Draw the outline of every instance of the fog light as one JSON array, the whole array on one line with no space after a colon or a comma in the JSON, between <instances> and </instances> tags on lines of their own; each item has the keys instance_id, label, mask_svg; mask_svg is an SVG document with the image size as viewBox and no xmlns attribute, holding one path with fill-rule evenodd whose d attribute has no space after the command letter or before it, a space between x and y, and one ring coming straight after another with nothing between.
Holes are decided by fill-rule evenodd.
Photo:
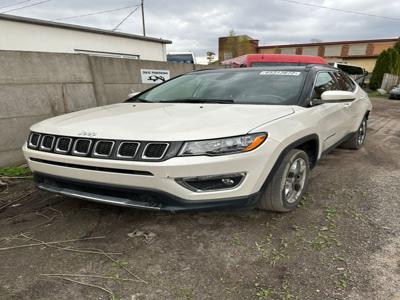
<instances>
[{"instance_id":1,"label":"fog light","mask_svg":"<svg viewBox=\"0 0 400 300\"><path fill-rule=\"evenodd\" d=\"M188 189L192 191L199 192L204 192L224 190L231 189L235 188L241 184L245 177L246 173L235 173L233 174L217 175L194 177L182 178L176 179L176 182Z\"/></svg>"},{"instance_id":2,"label":"fog light","mask_svg":"<svg viewBox=\"0 0 400 300\"><path fill-rule=\"evenodd\" d=\"M222 178L221 181L224 185L228 186L232 186L236 183L235 182L233 179L229 178Z\"/></svg>"}]
</instances>

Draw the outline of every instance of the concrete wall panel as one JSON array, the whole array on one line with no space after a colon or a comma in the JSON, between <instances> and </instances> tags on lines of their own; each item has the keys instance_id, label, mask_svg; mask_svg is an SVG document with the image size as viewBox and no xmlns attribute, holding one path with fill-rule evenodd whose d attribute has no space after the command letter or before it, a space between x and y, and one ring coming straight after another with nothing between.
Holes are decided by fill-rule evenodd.
<instances>
[{"instance_id":1,"label":"concrete wall panel","mask_svg":"<svg viewBox=\"0 0 400 300\"><path fill-rule=\"evenodd\" d=\"M65 113L64 104L62 94L62 84L45 84L35 85L29 84L31 85L0 85L0 118L7 118L27 116L32 116L56 114L60 114Z\"/></svg>"},{"instance_id":2,"label":"concrete wall panel","mask_svg":"<svg viewBox=\"0 0 400 300\"><path fill-rule=\"evenodd\" d=\"M14 149L16 150L5 151L1 151L0 154L0 166L12 166L19 165L23 163L24 163L24 158L21 150L19 149Z\"/></svg>"},{"instance_id":3,"label":"concrete wall panel","mask_svg":"<svg viewBox=\"0 0 400 300\"><path fill-rule=\"evenodd\" d=\"M12 51L0 51L0 84L22 84L45 83L83 82L91 82L92 78L87 57L86 55L65 54L55 53L47 53Z\"/></svg>"},{"instance_id":4,"label":"concrete wall panel","mask_svg":"<svg viewBox=\"0 0 400 300\"><path fill-rule=\"evenodd\" d=\"M84 84L67 84L63 85L63 95L66 108L66 112L72 112L89 108L97 106L97 104L92 84L88 84L82 83Z\"/></svg>"},{"instance_id":5,"label":"concrete wall panel","mask_svg":"<svg viewBox=\"0 0 400 300\"><path fill-rule=\"evenodd\" d=\"M10 150L20 151L20 149L26 140L29 133L29 129L32 124L39 122L52 116L50 115L41 115L43 116L26 117L20 118L16 118L0 119L0 136L2 140L0 144L0 157L2 151L12 151Z\"/></svg>"}]
</instances>

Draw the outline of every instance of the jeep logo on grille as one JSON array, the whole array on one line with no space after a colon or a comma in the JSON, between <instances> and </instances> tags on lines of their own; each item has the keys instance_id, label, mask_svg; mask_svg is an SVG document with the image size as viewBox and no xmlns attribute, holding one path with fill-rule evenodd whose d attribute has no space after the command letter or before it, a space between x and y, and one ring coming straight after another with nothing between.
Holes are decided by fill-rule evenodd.
<instances>
[{"instance_id":1,"label":"jeep logo on grille","mask_svg":"<svg viewBox=\"0 0 400 300\"><path fill-rule=\"evenodd\" d=\"M98 134L95 132L83 131L77 134L80 136L93 137L94 137Z\"/></svg>"}]
</instances>

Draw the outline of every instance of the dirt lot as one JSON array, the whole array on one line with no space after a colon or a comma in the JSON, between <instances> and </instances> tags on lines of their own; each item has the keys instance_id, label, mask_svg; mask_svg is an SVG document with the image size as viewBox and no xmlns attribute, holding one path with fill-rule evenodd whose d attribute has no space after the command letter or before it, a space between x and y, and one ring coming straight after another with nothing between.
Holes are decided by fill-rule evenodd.
<instances>
[{"instance_id":1,"label":"dirt lot","mask_svg":"<svg viewBox=\"0 0 400 300\"><path fill-rule=\"evenodd\" d=\"M369 135L364 148L359 151L336 150L324 157L313 172L309 190L299 209L291 213L281 214L258 211L191 213L173 214L132 210L95 204L61 197L35 190L30 180L13 180L7 188L0 188L0 299L109 299L111 293L117 299L400 299L400 101L375 100L369 124ZM75 239L88 239L74 242L48 244L44 243ZM25 244L38 244L31 247L7 248ZM92 275L100 277L69 276L70 274ZM56 276L46 276L42 274L65 274ZM15 200L6 208L1 207ZM72 281L93 285L86 286Z\"/></svg>"}]
</instances>

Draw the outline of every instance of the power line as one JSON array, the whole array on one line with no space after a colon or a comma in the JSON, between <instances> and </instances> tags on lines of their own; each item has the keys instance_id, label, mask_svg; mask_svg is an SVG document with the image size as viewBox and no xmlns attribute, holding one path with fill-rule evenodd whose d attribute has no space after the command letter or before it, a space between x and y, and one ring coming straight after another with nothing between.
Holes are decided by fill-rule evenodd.
<instances>
[{"instance_id":1,"label":"power line","mask_svg":"<svg viewBox=\"0 0 400 300\"><path fill-rule=\"evenodd\" d=\"M81 15L67 17L55 19L56 20L64 20L76 18L89 16L106 13L113 12L130 8L138 7L140 5L135 5L133 6L129 6L115 9L100 11L89 13Z\"/></svg>"},{"instance_id":2,"label":"power line","mask_svg":"<svg viewBox=\"0 0 400 300\"><path fill-rule=\"evenodd\" d=\"M18 2L17 3L5 5L0 7L0 9L6 8L9 7L18 5L24 3L32 1L30 0L26 0Z\"/></svg>"},{"instance_id":3,"label":"power line","mask_svg":"<svg viewBox=\"0 0 400 300\"><path fill-rule=\"evenodd\" d=\"M351 14L355 14L360 15L371 17L386 19L394 21L400 21L400 18L389 17L385 16L372 14L360 12L359 11L349 10L342 9L329 7L315 4L302 2L293 0L279 0L281 1L296 4L305 6L314 7L330 10L347 13Z\"/></svg>"},{"instance_id":4,"label":"power line","mask_svg":"<svg viewBox=\"0 0 400 300\"><path fill-rule=\"evenodd\" d=\"M48 2L53 0L45 0L43 1L27 5L17 8L6 11L0 12L2 13L6 13L14 11L16 11L26 8L35 6Z\"/></svg>"},{"instance_id":5,"label":"power line","mask_svg":"<svg viewBox=\"0 0 400 300\"><path fill-rule=\"evenodd\" d=\"M131 15L138 10L139 7L137 7L129 13L114 29L112 29L112 31L116 31Z\"/></svg>"}]
</instances>

